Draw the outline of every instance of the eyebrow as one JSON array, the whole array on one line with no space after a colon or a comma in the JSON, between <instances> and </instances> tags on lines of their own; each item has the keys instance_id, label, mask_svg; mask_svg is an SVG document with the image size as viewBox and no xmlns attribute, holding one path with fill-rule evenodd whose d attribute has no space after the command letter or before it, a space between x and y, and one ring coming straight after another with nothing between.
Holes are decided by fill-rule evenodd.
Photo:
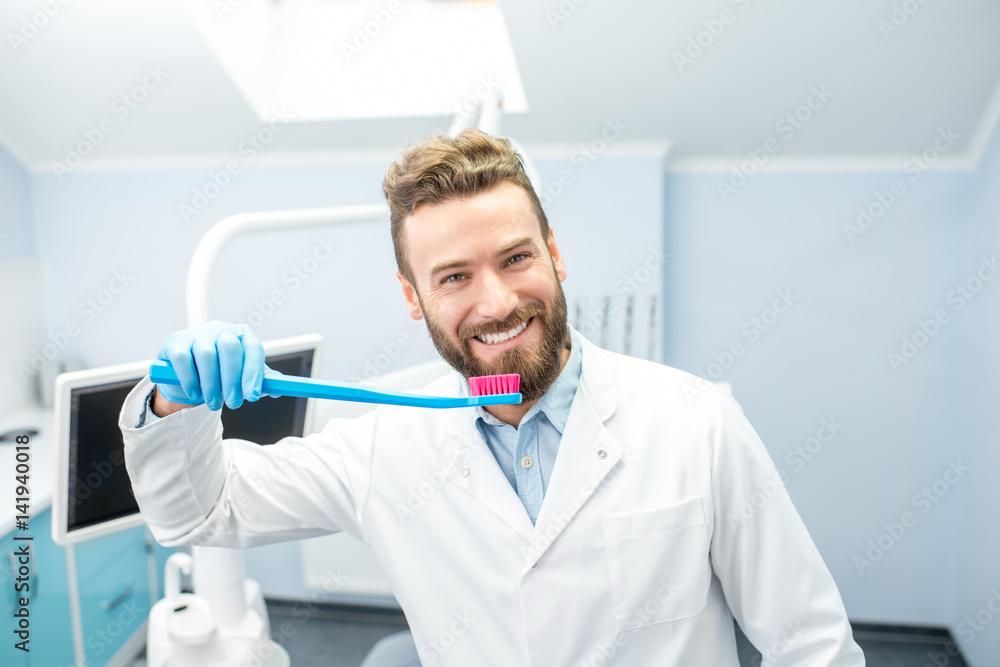
<instances>
[{"instance_id":1,"label":"eyebrow","mask_svg":"<svg viewBox=\"0 0 1000 667\"><path fill-rule=\"evenodd\" d=\"M537 251L537 246L533 238L529 236L523 236L513 240L498 251L494 256L499 258L515 249L525 246L530 246ZM432 269L430 273L431 280L443 271L463 267L469 264L468 260L456 259L438 263Z\"/></svg>"}]
</instances>

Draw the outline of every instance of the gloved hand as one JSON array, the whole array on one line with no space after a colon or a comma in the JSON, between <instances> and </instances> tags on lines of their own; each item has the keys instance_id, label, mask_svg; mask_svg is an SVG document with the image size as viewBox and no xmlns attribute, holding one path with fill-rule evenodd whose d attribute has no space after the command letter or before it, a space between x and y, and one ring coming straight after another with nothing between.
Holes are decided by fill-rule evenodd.
<instances>
[{"instance_id":1,"label":"gloved hand","mask_svg":"<svg viewBox=\"0 0 1000 667\"><path fill-rule=\"evenodd\" d=\"M239 407L246 400L251 402L260 399L264 375L283 375L266 366L264 350L260 341L247 326L214 321L177 332L168 337L159 350L157 358L171 363L182 386L157 384L157 391L170 402L191 405L207 404L210 410L220 410L224 403L232 409Z\"/></svg>"}]
</instances>

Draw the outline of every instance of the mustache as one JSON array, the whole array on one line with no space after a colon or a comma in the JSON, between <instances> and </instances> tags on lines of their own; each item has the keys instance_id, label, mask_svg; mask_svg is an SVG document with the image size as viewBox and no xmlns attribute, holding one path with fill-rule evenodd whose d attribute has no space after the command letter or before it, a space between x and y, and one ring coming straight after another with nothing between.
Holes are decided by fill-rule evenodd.
<instances>
[{"instance_id":1,"label":"mustache","mask_svg":"<svg viewBox=\"0 0 1000 667\"><path fill-rule=\"evenodd\" d=\"M464 328L458 332L460 339L464 340L471 337L486 334L495 334L507 331L537 315L543 315L545 311L541 304L530 304L532 305L521 306L516 309L502 321Z\"/></svg>"}]
</instances>

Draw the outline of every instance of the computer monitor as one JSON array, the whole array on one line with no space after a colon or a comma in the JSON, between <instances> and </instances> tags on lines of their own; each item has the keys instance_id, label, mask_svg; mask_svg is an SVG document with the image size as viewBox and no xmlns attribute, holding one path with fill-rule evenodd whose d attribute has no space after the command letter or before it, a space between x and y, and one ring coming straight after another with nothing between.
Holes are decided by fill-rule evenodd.
<instances>
[{"instance_id":1,"label":"computer monitor","mask_svg":"<svg viewBox=\"0 0 1000 667\"><path fill-rule=\"evenodd\" d=\"M61 374L56 379L54 407L57 460L52 505L52 537L55 542L64 546L143 524L124 463L124 444L118 420L126 396L148 373L150 361L133 363ZM286 436L303 436L311 425L312 399L294 397L264 398L256 402L245 402L239 409L222 408L223 437L244 439L269 445ZM263 342L267 366L286 374L313 377L318 366L322 337L316 334Z\"/></svg>"}]
</instances>

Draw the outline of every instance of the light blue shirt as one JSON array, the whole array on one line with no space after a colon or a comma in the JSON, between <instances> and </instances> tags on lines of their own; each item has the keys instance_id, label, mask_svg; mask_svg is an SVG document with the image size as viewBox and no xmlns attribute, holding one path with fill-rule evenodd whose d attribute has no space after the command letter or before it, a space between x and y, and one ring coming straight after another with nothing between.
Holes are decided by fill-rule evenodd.
<instances>
[{"instance_id":1,"label":"light blue shirt","mask_svg":"<svg viewBox=\"0 0 1000 667\"><path fill-rule=\"evenodd\" d=\"M530 408L516 428L497 419L480 406L475 407L477 414L476 425L508 480L520 498L533 524L536 522L542 501L550 479L562 435L581 376L582 360L580 334L570 327L571 353L559 376L543 397Z\"/></svg>"}]
</instances>

